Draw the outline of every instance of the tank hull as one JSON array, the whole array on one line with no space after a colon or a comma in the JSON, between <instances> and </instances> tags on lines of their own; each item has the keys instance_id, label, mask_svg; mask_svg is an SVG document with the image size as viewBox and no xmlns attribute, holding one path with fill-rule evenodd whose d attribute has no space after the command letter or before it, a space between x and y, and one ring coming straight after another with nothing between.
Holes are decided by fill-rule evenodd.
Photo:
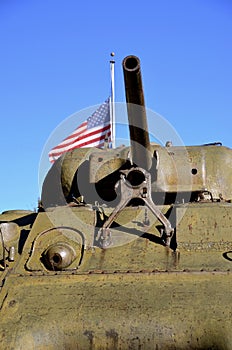
<instances>
[{"instance_id":1,"label":"tank hull","mask_svg":"<svg viewBox=\"0 0 232 350\"><path fill-rule=\"evenodd\" d=\"M231 306L231 272L211 272L174 272L100 273L89 274L58 274L51 276L34 275L28 276L17 276L13 274L6 279L1 295L1 316L0 349L50 349L77 349L232 349L231 322L232 317Z\"/></svg>"}]
</instances>

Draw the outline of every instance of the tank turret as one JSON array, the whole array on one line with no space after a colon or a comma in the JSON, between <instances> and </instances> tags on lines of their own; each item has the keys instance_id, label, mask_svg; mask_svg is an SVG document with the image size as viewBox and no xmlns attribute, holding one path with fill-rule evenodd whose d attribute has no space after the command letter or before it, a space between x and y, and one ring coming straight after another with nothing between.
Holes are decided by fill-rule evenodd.
<instances>
[{"instance_id":1,"label":"tank turret","mask_svg":"<svg viewBox=\"0 0 232 350\"><path fill-rule=\"evenodd\" d=\"M176 146L169 142L165 146L150 142L144 99L139 58L129 55L123 61L123 67L130 135L130 146L121 146L114 149L106 148L79 148L66 153L53 164L44 181L41 201L38 211L8 211L0 214L0 346L1 350L14 349L71 349L216 349L225 350L232 349L231 321L232 253L232 150L217 143L198 146Z\"/></svg>"}]
</instances>

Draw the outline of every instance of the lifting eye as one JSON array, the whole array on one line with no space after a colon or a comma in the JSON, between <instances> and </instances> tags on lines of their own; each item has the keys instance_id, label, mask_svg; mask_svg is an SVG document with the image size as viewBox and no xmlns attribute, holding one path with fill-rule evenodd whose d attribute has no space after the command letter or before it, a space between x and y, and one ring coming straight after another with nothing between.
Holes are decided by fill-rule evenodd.
<instances>
[{"instance_id":1,"label":"lifting eye","mask_svg":"<svg viewBox=\"0 0 232 350\"><path fill-rule=\"evenodd\" d=\"M73 248L68 244L64 242L60 242L49 246L43 253L42 256L42 260L45 266L48 270L61 270L65 269L70 266L75 259L76 258L76 254Z\"/></svg>"}]
</instances>

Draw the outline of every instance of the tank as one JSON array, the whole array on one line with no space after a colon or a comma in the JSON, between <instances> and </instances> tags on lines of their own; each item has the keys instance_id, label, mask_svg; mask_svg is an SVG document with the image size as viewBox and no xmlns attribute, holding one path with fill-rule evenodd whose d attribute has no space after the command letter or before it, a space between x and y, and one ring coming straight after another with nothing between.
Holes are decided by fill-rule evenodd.
<instances>
[{"instance_id":1,"label":"tank","mask_svg":"<svg viewBox=\"0 0 232 350\"><path fill-rule=\"evenodd\" d=\"M53 164L44 181L40 205L37 212L29 211L5 211L0 216L0 349L68 350L85 349L93 350L106 349L232 349L232 299L231 295L232 281L232 150L219 144L212 144L197 146L174 146L169 142L164 146L151 142L147 123L139 57L127 56L123 61L123 67L131 145L114 148L83 148L75 149L63 155Z\"/></svg>"}]
</instances>

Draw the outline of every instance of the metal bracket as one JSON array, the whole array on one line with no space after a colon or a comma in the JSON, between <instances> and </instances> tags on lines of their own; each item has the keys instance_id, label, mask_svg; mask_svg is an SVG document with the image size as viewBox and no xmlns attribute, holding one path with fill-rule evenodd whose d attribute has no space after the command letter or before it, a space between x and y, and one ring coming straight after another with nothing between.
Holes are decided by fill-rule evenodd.
<instances>
[{"instance_id":1,"label":"metal bracket","mask_svg":"<svg viewBox=\"0 0 232 350\"><path fill-rule=\"evenodd\" d=\"M120 212L124 209L131 199L136 198L142 199L147 206L156 217L160 221L164 227L161 237L165 245L169 247L170 246L170 242L174 232L170 222L159 209L154 203L151 196L151 174L142 168L137 167L122 172L120 180L116 183L115 188L116 192L121 195L121 199L119 203L108 218L103 225L103 227L99 229L98 234L96 240L100 240L101 248L107 248L111 243L111 233L109 228Z\"/></svg>"}]
</instances>

